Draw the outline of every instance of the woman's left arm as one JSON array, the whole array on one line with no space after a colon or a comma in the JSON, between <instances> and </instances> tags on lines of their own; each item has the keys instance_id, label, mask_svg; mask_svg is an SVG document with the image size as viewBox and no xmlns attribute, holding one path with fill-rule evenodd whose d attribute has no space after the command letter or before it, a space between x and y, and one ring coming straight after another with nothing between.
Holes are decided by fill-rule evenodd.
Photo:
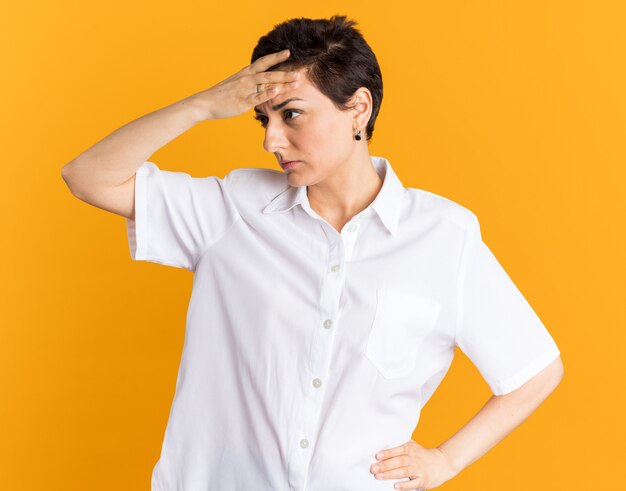
<instances>
[{"instance_id":1,"label":"woman's left arm","mask_svg":"<svg viewBox=\"0 0 626 491\"><path fill-rule=\"evenodd\" d=\"M370 472L380 479L395 479L408 476L412 482L396 483L396 489L430 489L438 486L451 479L486 453L530 416L560 383L564 372L561 356L519 388L505 395L492 396L475 416L451 437L443 443L434 448L424 448L412 439L402 446L381 451L376 458L379 461L371 466Z\"/></svg>"},{"instance_id":2,"label":"woman's left arm","mask_svg":"<svg viewBox=\"0 0 626 491\"><path fill-rule=\"evenodd\" d=\"M564 371L560 355L556 360L519 388L507 394L498 396L492 396L476 415L469 421L456 433L437 448L443 452L454 470L458 473L482 456L516 428L534 412L561 382Z\"/></svg>"}]
</instances>

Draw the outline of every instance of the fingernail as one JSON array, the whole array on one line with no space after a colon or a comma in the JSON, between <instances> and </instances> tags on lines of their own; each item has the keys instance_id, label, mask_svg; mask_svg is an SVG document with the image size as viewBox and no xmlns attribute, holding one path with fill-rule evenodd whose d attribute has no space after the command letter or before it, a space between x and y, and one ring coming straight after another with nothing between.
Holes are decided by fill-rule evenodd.
<instances>
[{"instance_id":1,"label":"fingernail","mask_svg":"<svg viewBox=\"0 0 626 491\"><path fill-rule=\"evenodd\" d=\"M290 52L288 48L287 50L285 50L283 51L283 55L288 55Z\"/></svg>"}]
</instances>

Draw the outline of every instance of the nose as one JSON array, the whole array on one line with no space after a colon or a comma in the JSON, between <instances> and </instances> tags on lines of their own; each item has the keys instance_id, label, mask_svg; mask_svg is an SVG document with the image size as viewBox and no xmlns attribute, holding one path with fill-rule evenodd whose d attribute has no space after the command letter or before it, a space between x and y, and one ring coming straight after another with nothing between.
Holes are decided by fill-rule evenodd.
<instances>
[{"instance_id":1,"label":"nose","mask_svg":"<svg viewBox=\"0 0 626 491\"><path fill-rule=\"evenodd\" d=\"M287 141L284 126L281 121L277 120L275 121L268 121L265 128L264 149L270 153L274 153L278 152L285 147Z\"/></svg>"}]
</instances>

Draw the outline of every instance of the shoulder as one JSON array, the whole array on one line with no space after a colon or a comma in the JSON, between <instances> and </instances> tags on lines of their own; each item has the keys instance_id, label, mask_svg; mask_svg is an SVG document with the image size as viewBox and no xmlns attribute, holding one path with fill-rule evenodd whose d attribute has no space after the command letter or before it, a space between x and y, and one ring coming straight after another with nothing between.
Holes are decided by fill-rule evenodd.
<instances>
[{"instance_id":1,"label":"shoulder","mask_svg":"<svg viewBox=\"0 0 626 491\"><path fill-rule=\"evenodd\" d=\"M254 167L241 167L233 169L227 173L227 177L234 180L241 181L252 181L264 183L267 182L279 181L286 182L286 177L283 172L273 169Z\"/></svg>"},{"instance_id":2,"label":"shoulder","mask_svg":"<svg viewBox=\"0 0 626 491\"><path fill-rule=\"evenodd\" d=\"M406 196L411 203L412 212L429 213L436 214L447 220L449 220L465 230L470 229L478 224L478 219L475 213L467 207L449 198L424 189L410 187L406 187Z\"/></svg>"},{"instance_id":3,"label":"shoulder","mask_svg":"<svg viewBox=\"0 0 626 491\"><path fill-rule=\"evenodd\" d=\"M235 199L242 199L248 202L252 202L258 200L265 202L275 197L289 187L286 175L281 171L265 168L241 167L233 169L227 173L224 179L231 196Z\"/></svg>"}]
</instances>

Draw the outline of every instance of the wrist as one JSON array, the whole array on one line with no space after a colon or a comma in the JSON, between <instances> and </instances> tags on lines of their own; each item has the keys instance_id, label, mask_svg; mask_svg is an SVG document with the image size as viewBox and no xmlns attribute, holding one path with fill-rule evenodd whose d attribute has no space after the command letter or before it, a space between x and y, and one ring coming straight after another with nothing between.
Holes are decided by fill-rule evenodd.
<instances>
[{"instance_id":1,"label":"wrist","mask_svg":"<svg viewBox=\"0 0 626 491\"><path fill-rule=\"evenodd\" d=\"M435 448L441 453L448 464L450 471L453 475L451 476L453 477L460 473L463 469L463 466L457 461L449 450L445 448L443 444L436 447Z\"/></svg>"},{"instance_id":2,"label":"wrist","mask_svg":"<svg viewBox=\"0 0 626 491\"><path fill-rule=\"evenodd\" d=\"M198 123L207 120L213 119L209 99L205 96L203 92L200 92L187 97L184 101L192 109L196 123Z\"/></svg>"}]
</instances>

